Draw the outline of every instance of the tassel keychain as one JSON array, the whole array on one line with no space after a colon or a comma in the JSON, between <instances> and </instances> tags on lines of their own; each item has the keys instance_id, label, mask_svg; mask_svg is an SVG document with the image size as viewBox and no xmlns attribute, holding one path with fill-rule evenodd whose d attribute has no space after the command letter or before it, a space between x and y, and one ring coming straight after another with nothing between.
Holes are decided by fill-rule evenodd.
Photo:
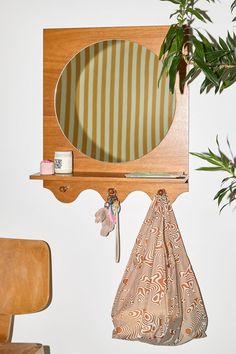
<instances>
[{"instance_id":1,"label":"tassel keychain","mask_svg":"<svg viewBox=\"0 0 236 354\"><path fill-rule=\"evenodd\" d=\"M120 261L120 230L119 219L120 207L120 203L117 196L116 190L113 188L109 188L108 190L108 194L106 204L105 202L104 207L98 210L95 215L95 222L99 223L100 222L102 223L102 227L100 233L101 236L108 236L112 230L116 229L116 255L115 259L117 263Z\"/></svg>"},{"instance_id":2,"label":"tassel keychain","mask_svg":"<svg viewBox=\"0 0 236 354\"><path fill-rule=\"evenodd\" d=\"M112 205L112 210L114 214L116 223L115 230L116 228L116 262L119 263L120 259L120 230L119 221L120 203L118 199L114 201Z\"/></svg>"}]
</instances>

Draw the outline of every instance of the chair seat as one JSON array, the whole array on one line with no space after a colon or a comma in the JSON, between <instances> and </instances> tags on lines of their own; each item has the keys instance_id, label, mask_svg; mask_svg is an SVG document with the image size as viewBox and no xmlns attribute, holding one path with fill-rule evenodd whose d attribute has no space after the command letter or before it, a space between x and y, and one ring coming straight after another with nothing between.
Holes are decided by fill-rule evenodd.
<instances>
[{"instance_id":1,"label":"chair seat","mask_svg":"<svg viewBox=\"0 0 236 354\"><path fill-rule=\"evenodd\" d=\"M7 343L5 344L0 344L0 354L44 354L44 349L42 345L41 344L37 344L17 343Z\"/></svg>"}]
</instances>

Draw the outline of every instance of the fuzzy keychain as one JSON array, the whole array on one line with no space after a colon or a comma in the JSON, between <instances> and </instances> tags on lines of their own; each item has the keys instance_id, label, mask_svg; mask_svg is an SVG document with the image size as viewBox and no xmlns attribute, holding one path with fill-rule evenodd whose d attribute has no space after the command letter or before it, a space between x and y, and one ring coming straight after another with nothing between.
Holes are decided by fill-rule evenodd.
<instances>
[{"instance_id":1,"label":"fuzzy keychain","mask_svg":"<svg viewBox=\"0 0 236 354\"><path fill-rule=\"evenodd\" d=\"M107 207L103 207L96 212L95 217L95 222L97 223L101 223L102 225L100 232L100 235L105 237L109 235L110 232L114 230L115 225L111 220L109 214L108 208Z\"/></svg>"},{"instance_id":2,"label":"fuzzy keychain","mask_svg":"<svg viewBox=\"0 0 236 354\"><path fill-rule=\"evenodd\" d=\"M116 229L116 262L119 262L120 258L120 232L119 221L120 203L117 197L116 191L113 187L108 189L108 194L107 201L104 206L104 207L98 210L95 215L95 222L98 223L100 222L102 225L102 227L100 231L100 235L103 236L108 236L110 232L114 230L115 227Z\"/></svg>"}]
</instances>

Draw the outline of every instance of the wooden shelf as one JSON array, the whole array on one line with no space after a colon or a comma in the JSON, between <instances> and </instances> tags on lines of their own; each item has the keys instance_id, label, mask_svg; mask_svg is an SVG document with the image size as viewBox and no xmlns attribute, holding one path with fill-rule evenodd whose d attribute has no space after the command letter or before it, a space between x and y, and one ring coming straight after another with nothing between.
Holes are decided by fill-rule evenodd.
<instances>
[{"instance_id":1,"label":"wooden shelf","mask_svg":"<svg viewBox=\"0 0 236 354\"><path fill-rule=\"evenodd\" d=\"M99 180L110 179L114 181L115 180L119 181L124 179L135 180L135 181L140 180L151 180L153 184L153 182L158 180L160 182L171 182L184 183L188 180L188 176L186 176L182 178L161 178L157 177L153 178L147 177L149 178L137 177L126 177L124 173L112 173L106 172L108 173L100 172L102 173L96 172L91 172L87 173L79 172L80 173L66 174L43 175L39 174L41 173L36 173L32 175L30 175L30 179L41 180L51 180L55 181L60 180L70 181L91 180L95 180L93 179Z\"/></svg>"},{"instance_id":2,"label":"wooden shelf","mask_svg":"<svg viewBox=\"0 0 236 354\"><path fill-rule=\"evenodd\" d=\"M42 180L45 188L47 188L52 191L56 198L60 201L68 203L74 201L83 190L90 189L98 191L105 201L106 200L108 188L116 188L118 196L121 202L126 198L129 193L140 190L144 191L152 198L157 191L162 188L166 189L170 200L173 202L179 194L188 191L188 177L184 178L171 179L165 178L166 179L156 178L128 178L122 173L101 173L95 172L97 173L88 172L90 173L75 173L67 175L61 175L57 174L53 175L41 175L37 173L30 176L30 179L35 180Z\"/></svg>"},{"instance_id":3,"label":"wooden shelf","mask_svg":"<svg viewBox=\"0 0 236 354\"><path fill-rule=\"evenodd\" d=\"M66 29L44 29L44 127L43 142L44 149L43 160L53 160L55 151L73 151L73 169L75 173L71 175L59 175L43 176L38 173L30 176L30 180L42 180L44 188L49 189L59 201L67 203L74 201L83 190L92 189L98 192L106 201L108 188L115 188L119 199L123 201L129 193L136 191L143 191L152 198L159 189L165 189L171 203L181 194L188 191L188 179L141 178L125 177L125 173L133 173L137 171L141 173L162 171L166 172L177 171L188 173L188 92L187 88L180 93L178 77L176 82L175 93L175 107L170 128L160 144L140 158L120 163L100 161L85 155L70 142L64 133L59 123L55 110L55 92L59 78L65 66L77 53L95 43L110 40L128 40L143 46L159 55L161 45L169 28L165 26L144 26L138 27L90 28ZM185 71L187 66L183 65L181 70ZM86 102L80 102L83 106Z\"/></svg>"}]
</instances>

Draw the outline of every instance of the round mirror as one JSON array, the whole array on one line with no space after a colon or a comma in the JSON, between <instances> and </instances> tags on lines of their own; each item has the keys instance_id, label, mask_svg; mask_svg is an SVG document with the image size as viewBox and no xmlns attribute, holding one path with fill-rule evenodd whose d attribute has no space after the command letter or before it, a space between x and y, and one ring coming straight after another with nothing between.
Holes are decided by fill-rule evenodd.
<instances>
[{"instance_id":1,"label":"round mirror","mask_svg":"<svg viewBox=\"0 0 236 354\"><path fill-rule=\"evenodd\" d=\"M65 135L73 145L86 155L95 159L108 162L124 162L139 158L151 151L160 143L167 133L171 125L175 109L175 95L170 94L168 78L164 74L158 85L159 74L162 68L162 64L153 52L138 44L124 40L109 40L94 44L84 49L72 58L70 62L66 65L59 79L56 90L55 103L56 112L60 126Z\"/></svg>"}]
</instances>

